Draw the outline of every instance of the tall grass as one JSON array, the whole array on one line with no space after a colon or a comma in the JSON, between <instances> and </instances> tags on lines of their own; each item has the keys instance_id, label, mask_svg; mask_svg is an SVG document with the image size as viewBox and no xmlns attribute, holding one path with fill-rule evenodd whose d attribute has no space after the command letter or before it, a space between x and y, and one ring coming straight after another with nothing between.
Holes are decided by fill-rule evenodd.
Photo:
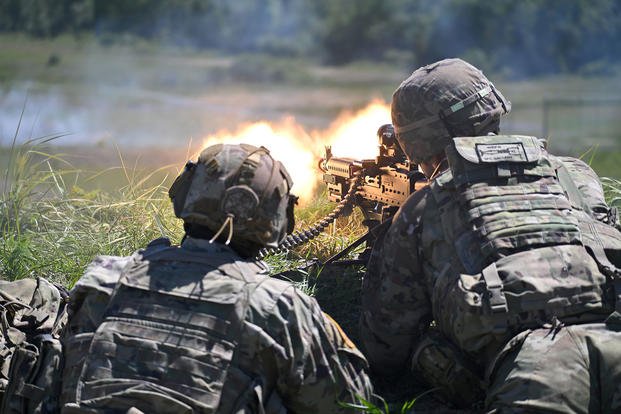
<instances>
[{"instance_id":1,"label":"tall grass","mask_svg":"<svg viewBox=\"0 0 621 414\"><path fill-rule=\"evenodd\" d=\"M616 179L607 177L602 177L602 183L607 203L611 206L618 207L616 208L621 209L621 180Z\"/></svg>"},{"instance_id":2,"label":"tall grass","mask_svg":"<svg viewBox=\"0 0 621 414\"><path fill-rule=\"evenodd\" d=\"M31 140L21 145L14 144L0 156L8 161L2 177L0 200L0 276L8 281L27 277L42 276L66 286L72 286L81 275L86 265L96 255L127 255L158 237L169 237L175 243L182 237L182 223L174 217L167 190L176 172L175 168L166 167L153 171L143 171L135 166L128 166L119 152L119 166L101 171L89 171L72 166L63 154L54 153L50 145L55 136ZM360 218L356 213L338 220L323 234L300 248L294 253L271 255L266 259L275 273L298 266L310 257L327 258L341 249L363 232ZM330 212L333 207L324 197L297 210L297 229L307 226ZM90 181L107 180L116 182L114 191L84 190ZM306 290L312 293L312 286L306 286Z\"/></svg>"},{"instance_id":3,"label":"tall grass","mask_svg":"<svg viewBox=\"0 0 621 414\"><path fill-rule=\"evenodd\" d=\"M0 274L4 279L12 280L28 277L41 276L70 287L79 278L88 262L97 254L114 255L127 255L156 237L167 236L177 240L180 236L181 228L170 212L170 205L166 193L167 174L160 170L142 174L136 168L127 168L121 156L119 169L125 179L118 186L116 193L99 191L84 191L80 185L102 174L114 174L114 169L93 173L76 169L64 160L63 155L50 153L46 145L53 137L29 141L19 146L14 144L9 150L7 166L4 172L0 205ZM155 178L160 180L159 184L151 184Z\"/></svg>"}]
</instances>

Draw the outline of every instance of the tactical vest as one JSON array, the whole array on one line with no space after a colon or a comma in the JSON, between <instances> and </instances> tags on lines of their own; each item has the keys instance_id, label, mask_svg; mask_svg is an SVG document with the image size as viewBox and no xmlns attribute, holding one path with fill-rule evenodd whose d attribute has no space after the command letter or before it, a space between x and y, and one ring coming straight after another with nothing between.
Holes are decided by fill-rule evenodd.
<instances>
[{"instance_id":1,"label":"tactical vest","mask_svg":"<svg viewBox=\"0 0 621 414\"><path fill-rule=\"evenodd\" d=\"M124 270L111 296L101 323L88 343L86 357L79 356L84 349L67 349L67 359L80 368L71 400L76 401L64 407L78 406L124 412L133 407L147 413L214 413L218 407L224 382L240 336L250 294L260 284L255 276L265 270L256 262L244 262L231 253L223 252L214 254L172 247L152 251L148 250L134 258ZM73 390L65 389L65 399ZM76 343L85 343L77 338Z\"/></svg>"},{"instance_id":2,"label":"tactical vest","mask_svg":"<svg viewBox=\"0 0 621 414\"><path fill-rule=\"evenodd\" d=\"M455 254L443 264L434 264L438 268L433 289L434 317L440 329L459 347L476 358L494 352L509 338L525 329L538 327L557 319L565 323L578 323L603 319L615 308L614 288L619 288L617 267L608 258L621 259L621 234L612 227L594 220L576 188L567 190L571 180L560 161L547 153L538 138L523 136L485 136L477 137L455 138L446 151L450 169L430 184L432 196L439 206L443 236L446 243L452 244Z\"/></svg>"}]
</instances>

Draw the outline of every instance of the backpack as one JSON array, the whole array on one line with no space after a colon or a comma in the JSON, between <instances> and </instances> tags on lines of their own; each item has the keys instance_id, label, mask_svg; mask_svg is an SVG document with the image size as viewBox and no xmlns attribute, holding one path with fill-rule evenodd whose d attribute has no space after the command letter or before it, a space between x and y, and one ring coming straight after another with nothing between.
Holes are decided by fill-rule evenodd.
<instances>
[{"instance_id":1,"label":"backpack","mask_svg":"<svg viewBox=\"0 0 621 414\"><path fill-rule=\"evenodd\" d=\"M62 348L59 337L67 321L67 312L66 308L68 293L63 287L55 285L42 278L12 281L0 281L0 410L3 414L42 413L52 413L57 411L62 367Z\"/></svg>"},{"instance_id":2,"label":"backpack","mask_svg":"<svg viewBox=\"0 0 621 414\"><path fill-rule=\"evenodd\" d=\"M571 182L561 161L547 153L538 138L523 136L456 137L446 150L450 171L437 178L430 186L432 195L438 204L445 239L453 244L456 256L437 274L433 292L434 316L443 332L459 347L476 356L488 350L492 352L513 335L558 319L566 323L601 321L615 308L614 287L618 286L618 270L606 257L618 257L621 252L621 234L616 229L593 218L575 188L569 189Z\"/></svg>"}]
</instances>

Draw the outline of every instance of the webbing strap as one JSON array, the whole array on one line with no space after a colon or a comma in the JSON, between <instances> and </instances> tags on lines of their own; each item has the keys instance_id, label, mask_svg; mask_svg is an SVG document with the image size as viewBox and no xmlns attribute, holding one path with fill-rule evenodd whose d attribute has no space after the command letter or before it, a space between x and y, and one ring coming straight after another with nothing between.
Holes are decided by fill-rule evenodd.
<instances>
[{"instance_id":1,"label":"webbing strap","mask_svg":"<svg viewBox=\"0 0 621 414\"><path fill-rule=\"evenodd\" d=\"M446 117L460 110L481 99L487 95L492 92L492 88L489 84L487 86L464 99L460 101L441 111L440 112L440 117Z\"/></svg>"},{"instance_id":2,"label":"webbing strap","mask_svg":"<svg viewBox=\"0 0 621 414\"><path fill-rule=\"evenodd\" d=\"M586 223L581 226L581 230L589 233L590 237L588 239L584 237L586 250L596 261L600 269L606 276L610 278L614 295L615 305L615 309L619 312L621 312L621 270L609 260L605 252L603 244L593 223ZM595 241L593 243L589 242L591 240Z\"/></svg>"},{"instance_id":3,"label":"webbing strap","mask_svg":"<svg viewBox=\"0 0 621 414\"><path fill-rule=\"evenodd\" d=\"M503 291L503 284L498 273L495 261L482 270L482 276L486 284L489 295L489 301L492 313L508 313L508 308L506 298Z\"/></svg>"},{"instance_id":4,"label":"webbing strap","mask_svg":"<svg viewBox=\"0 0 621 414\"><path fill-rule=\"evenodd\" d=\"M488 85L471 95L447 108L440 111L438 115L432 115L402 126L395 125L395 131L398 133L405 133L422 127L444 118L457 112L479 100L491 93L493 89L493 85ZM505 106L503 101L503 103L503 109Z\"/></svg>"},{"instance_id":5,"label":"webbing strap","mask_svg":"<svg viewBox=\"0 0 621 414\"><path fill-rule=\"evenodd\" d=\"M567 196L573 207L580 209L584 211L590 215L592 214L591 210L589 206L584 199L581 192L571 177L571 176L565 165L563 163L559 163L559 167L557 170L557 177L561 185L566 192Z\"/></svg>"}]
</instances>

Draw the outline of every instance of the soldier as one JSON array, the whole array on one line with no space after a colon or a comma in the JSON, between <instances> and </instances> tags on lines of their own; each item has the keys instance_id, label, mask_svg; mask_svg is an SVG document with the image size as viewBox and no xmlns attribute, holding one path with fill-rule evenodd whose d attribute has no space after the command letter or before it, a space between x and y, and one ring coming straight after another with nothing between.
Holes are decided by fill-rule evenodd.
<instances>
[{"instance_id":1,"label":"soldier","mask_svg":"<svg viewBox=\"0 0 621 414\"><path fill-rule=\"evenodd\" d=\"M357 403L357 397L369 398L371 393L365 359L332 319L321 311L316 301L288 283L268 277L265 264L253 258L261 247L276 247L293 227L293 208L296 197L290 194L291 180L283 165L271 157L266 148L243 145L213 145L202 152L196 163L189 162L169 190L176 216L183 220L186 234L180 246L173 247L167 239L158 239L130 257L100 256L92 262L71 293L71 317L64 339L65 355L61 404L63 413L331 413L348 411L341 403Z\"/></svg>"},{"instance_id":2,"label":"soldier","mask_svg":"<svg viewBox=\"0 0 621 414\"><path fill-rule=\"evenodd\" d=\"M598 176L581 160L548 154L543 141L534 137L499 135L500 117L510 111L510 104L479 70L460 59L447 59L418 69L397 88L392 99L392 120L401 146L412 162L418 162L430 185L410 197L399 210L382 243L376 243L364 282L361 326L364 349L373 371L386 375L407 367L441 390L443 396L459 407L469 407L485 396L485 409L497 413L532 412L621 412L621 286L619 269L621 265L621 234L615 227L619 215L606 205Z\"/></svg>"}]
</instances>

